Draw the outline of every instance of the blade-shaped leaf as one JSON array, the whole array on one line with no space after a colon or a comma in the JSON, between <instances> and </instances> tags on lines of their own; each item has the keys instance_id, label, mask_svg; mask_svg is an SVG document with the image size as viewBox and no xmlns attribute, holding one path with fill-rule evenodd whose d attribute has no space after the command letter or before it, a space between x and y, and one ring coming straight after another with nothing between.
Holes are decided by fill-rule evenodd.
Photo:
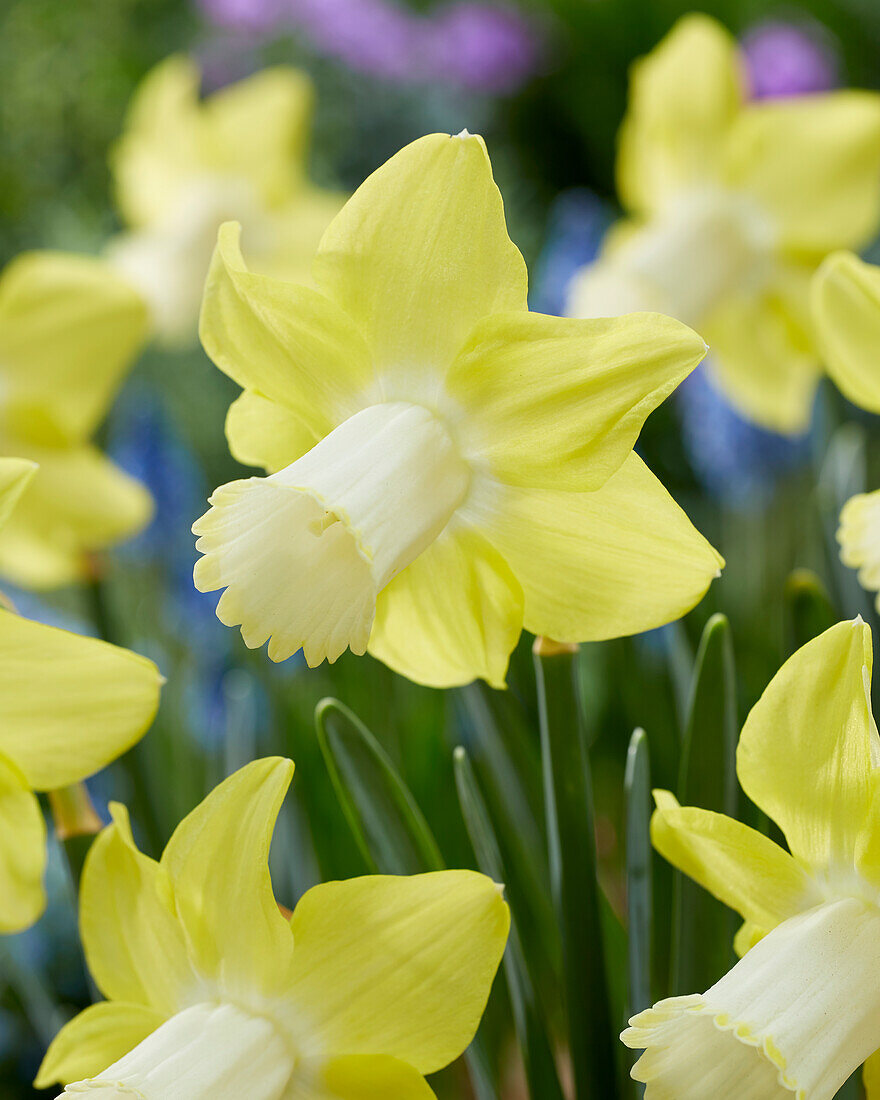
<instances>
[{"instance_id":1,"label":"blade-shaped leaf","mask_svg":"<svg viewBox=\"0 0 880 1100\"><path fill-rule=\"evenodd\" d=\"M736 687L733 652L729 623L724 614L711 616L703 632L696 660L683 745L678 794L681 803L736 816L738 791L735 766L737 735ZM677 995L708 989L734 962L732 947L735 924L734 914L686 876L676 872L674 894L671 993Z\"/></svg>"}]
</instances>

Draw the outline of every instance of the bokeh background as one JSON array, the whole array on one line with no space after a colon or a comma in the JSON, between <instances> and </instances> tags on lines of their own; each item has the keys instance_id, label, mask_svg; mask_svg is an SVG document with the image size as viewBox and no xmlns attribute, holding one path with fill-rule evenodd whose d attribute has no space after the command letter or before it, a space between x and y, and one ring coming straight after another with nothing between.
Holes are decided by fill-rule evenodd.
<instances>
[{"instance_id":1,"label":"bokeh background","mask_svg":"<svg viewBox=\"0 0 880 1100\"><path fill-rule=\"evenodd\" d=\"M537 0L531 3L415 0L4 0L0 7L0 261L34 246L97 252L117 227L106 160L134 88L154 63L180 50L199 59L209 91L276 62L307 70L318 89L310 174L318 184L349 191L401 146L426 132L467 129L484 134L507 208L510 231L530 265L533 308L557 313L572 271L591 257L616 210L613 183L615 135L625 107L628 67L693 6L673 0ZM101 562L101 582L40 597L11 593L22 613L118 641L154 658L169 678L156 726L130 755L91 783L99 809L110 796L128 802L142 847L156 856L178 820L224 775L257 754L282 752L296 759L297 775L277 833L272 865L278 898L289 906L315 881L361 873L365 868L332 792L314 732L314 706L326 694L341 698L374 731L412 788L450 865L475 864L453 793L452 748L469 745L478 769L486 762L480 722L500 722L535 782L494 789L493 796L520 824L525 843L541 847L543 824L530 638L522 638L506 693L476 687L443 693L411 685L369 658L344 657L334 666L309 671L296 657L276 667L213 617L215 599L192 589L194 549L189 529L213 487L242 474L226 450L222 421L237 390L198 349L179 353L150 348L134 368L103 430L103 443L120 464L150 485L159 506L151 529ZM838 562L834 533L839 506L856 490L880 485L880 458L871 421L823 384L809 436L790 442L740 421L700 374L649 420L638 449L729 564L723 577L685 621L649 635L583 648L580 669L596 779L597 831L604 882L612 908L622 913L621 842L622 782L627 742L635 725L649 730L655 782L674 786L678 742L695 646L708 616L721 609L732 623L741 719L791 648L790 599L793 570L814 570L839 615L873 617L871 601ZM744 43L755 95L797 94L841 85L880 87L880 7L875 0L807 0L790 4L721 0L699 6L722 20ZM0 1100L36 1095L29 1084L46 1043L66 1017L88 1001L68 878L59 851L52 851L49 912L34 930L0 941ZM516 1058L508 1049L504 1011L492 1007L487 1020L507 1097L518 1096ZM441 1096L468 1095L455 1067L436 1082ZM658 897L669 889L658 866Z\"/></svg>"}]
</instances>

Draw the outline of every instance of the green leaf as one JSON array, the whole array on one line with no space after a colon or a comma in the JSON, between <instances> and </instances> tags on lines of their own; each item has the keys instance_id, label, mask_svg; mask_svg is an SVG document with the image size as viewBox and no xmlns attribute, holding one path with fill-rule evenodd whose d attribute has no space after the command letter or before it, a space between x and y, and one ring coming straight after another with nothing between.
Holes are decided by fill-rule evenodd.
<instances>
[{"instance_id":1,"label":"green leaf","mask_svg":"<svg viewBox=\"0 0 880 1100\"><path fill-rule=\"evenodd\" d=\"M386 874L411 874L444 868L443 860L430 829L412 795L398 774L390 759L372 734L354 713L337 700L324 698L317 706L315 717L319 743L338 799L356 841L371 871Z\"/></svg>"},{"instance_id":2,"label":"green leaf","mask_svg":"<svg viewBox=\"0 0 880 1100\"><path fill-rule=\"evenodd\" d=\"M836 623L839 617L834 610L826 589L817 575L808 569L797 569L790 574L785 584L785 618L786 650L789 655Z\"/></svg>"},{"instance_id":3,"label":"green leaf","mask_svg":"<svg viewBox=\"0 0 880 1100\"><path fill-rule=\"evenodd\" d=\"M564 988L575 1100L612 1100L619 1095L616 1060L617 1030L613 1025L606 970L596 852L591 773L580 716L575 677L576 649L537 639L535 655L552 889L562 936Z\"/></svg>"},{"instance_id":4,"label":"green leaf","mask_svg":"<svg viewBox=\"0 0 880 1100\"><path fill-rule=\"evenodd\" d=\"M738 796L735 763L738 728L734 660L729 622L723 614L711 616L703 632L696 660L683 747L678 792L680 802L736 817ZM671 993L679 995L707 989L727 971L734 961L732 941L735 930L734 914L686 876L676 871L674 894Z\"/></svg>"},{"instance_id":5,"label":"green leaf","mask_svg":"<svg viewBox=\"0 0 880 1100\"><path fill-rule=\"evenodd\" d=\"M524 952L519 930L518 914L522 908L523 892L513 869L505 866L483 795L466 751L460 746L454 752L455 777L460 806L480 870L498 883L504 883L512 915L512 926L504 961L515 1026L531 1097L564 1100L541 1007L537 998L538 977L530 967L531 958Z\"/></svg>"},{"instance_id":6,"label":"green leaf","mask_svg":"<svg viewBox=\"0 0 880 1100\"><path fill-rule=\"evenodd\" d=\"M628 971L629 979L628 1011L633 1015L652 1006L653 1000L651 993L651 942L653 902L652 897L652 850L650 834L650 823L652 811L648 743L645 731L641 728L634 730L628 749L625 779L626 813L626 872L629 945Z\"/></svg>"},{"instance_id":7,"label":"green leaf","mask_svg":"<svg viewBox=\"0 0 880 1100\"><path fill-rule=\"evenodd\" d=\"M326 698L316 706L315 719L318 740L339 802L354 837L371 871L386 874L413 874L444 869L445 865L434 837L412 794L373 735L354 713L337 700ZM465 1054L476 1100L495 1100L497 1089L487 1054L479 1033Z\"/></svg>"}]
</instances>

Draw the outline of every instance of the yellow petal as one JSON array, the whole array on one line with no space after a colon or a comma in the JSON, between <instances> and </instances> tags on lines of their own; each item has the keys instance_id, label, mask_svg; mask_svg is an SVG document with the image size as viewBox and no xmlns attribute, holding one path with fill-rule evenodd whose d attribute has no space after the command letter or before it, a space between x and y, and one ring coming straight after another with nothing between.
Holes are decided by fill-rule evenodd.
<instances>
[{"instance_id":1,"label":"yellow petal","mask_svg":"<svg viewBox=\"0 0 880 1100\"><path fill-rule=\"evenodd\" d=\"M296 945L291 996L311 1026L325 1055L385 1054L409 1063L422 1073L435 1072L461 1054L476 1032L507 938L510 917L498 887L484 876L468 871L448 871L407 877L373 876L320 885L307 892L296 907L291 924Z\"/></svg>"},{"instance_id":2,"label":"yellow petal","mask_svg":"<svg viewBox=\"0 0 880 1100\"><path fill-rule=\"evenodd\" d=\"M670 33L648 56L633 65L629 107L619 138L618 186L622 201L629 209L646 213L662 205L671 194L688 185L718 174L723 146L728 129L743 104L743 79L736 41L720 23L706 15L689 15L679 20Z\"/></svg>"},{"instance_id":3,"label":"yellow petal","mask_svg":"<svg viewBox=\"0 0 880 1100\"><path fill-rule=\"evenodd\" d=\"M112 151L111 164L115 178L116 200L124 219L132 226L143 226L160 221L175 204L182 182L199 171L202 155L198 96L201 77L198 66L186 56L174 56L166 59L149 72L137 90L131 104L124 134Z\"/></svg>"},{"instance_id":4,"label":"yellow petal","mask_svg":"<svg viewBox=\"0 0 880 1100\"><path fill-rule=\"evenodd\" d=\"M478 455L501 481L517 485L577 490L598 489L630 453L646 418L706 354L705 342L686 326L670 318L647 313L595 320L575 320L530 313L507 313L488 318L478 325L453 365L447 381L448 392L467 411L459 435L464 452Z\"/></svg>"},{"instance_id":5,"label":"yellow petal","mask_svg":"<svg viewBox=\"0 0 880 1100\"><path fill-rule=\"evenodd\" d=\"M522 631L523 599L521 587L502 556L476 531L462 527L447 531L402 572L381 592L368 648L371 654L410 679L434 687L457 686L482 678L495 687L504 687L509 657Z\"/></svg>"},{"instance_id":6,"label":"yellow petal","mask_svg":"<svg viewBox=\"0 0 880 1100\"><path fill-rule=\"evenodd\" d=\"M34 1083L36 1089L45 1089L56 1083L65 1084L96 1075L134 1048L163 1022L162 1014L143 1005L118 1002L100 1002L87 1008L62 1027L48 1048Z\"/></svg>"},{"instance_id":7,"label":"yellow petal","mask_svg":"<svg viewBox=\"0 0 880 1100\"><path fill-rule=\"evenodd\" d=\"M833 380L849 400L874 413L880 412L880 359L877 352L880 347L880 268L864 263L851 253L839 252L828 257L815 276L812 291L813 316L824 361Z\"/></svg>"},{"instance_id":8,"label":"yellow petal","mask_svg":"<svg viewBox=\"0 0 880 1100\"><path fill-rule=\"evenodd\" d=\"M104 262L95 258L48 251L23 254L7 266L0 278L0 371L6 423L12 425L17 435L27 438L34 413L45 415L70 440L85 440L104 417L123 376L146 339L147 309L141 298Z\"/></svg>"},{"instance_id":9,"label":"yellow petal","mask_svg":"<svg viewBox=\"0 0 880 1100\"><path fill-rule=\"evenodd\" d=\"M880 490L865 494L857 494L846 502L841 512L837 538L840 545L840 557L845 566L858 570L858 582L868 591L880 592Z\"/></svg>"},{"instance_id":10,"label":"yellow petal","mask_svg":"<svg viewBox=\"0 0 880 1100\"><path fill-rule=\"evenodd\" d=\"M353 318L367 339L379 370L416 369L424 372L445 371L479 319L504 310L526 310L527 274L521 255L508 237L501 196L495 184L483 139L463 133L455 137L437 133L417 140L400 151L366 180L327 229L312 269L317 285Z\"/></svg>"},{"instance_id":11,"label":"yellow petal","mask_svg":"<svg viewBox=\"0 0 880 1100\"><path fill-rule=\"evenodd\" d=\"M219 231L217 246L206 283L200 326L201 341L216 365L245 389L254 389L269 398L296 409L306 428L321 437L364 405L364 395L373 379L370 355L352 320L327 298L313 290L248 271L239 246L240 226L228 222Z\"/></svg>"},{"instance_id":12,"label":"yellow petal","mask_svg":"<svg viewBox=\"0 0 880 1100\"><path fill-rule=\"evenodd\" d=\"M144 486L121 470L95 448L87 446L73 448L34 446L26 449L26 456L39 464L39 470L0 535L0 571L22 587L45 588L61 585L83 577L87 571L84 556L89 552L106 548L136 533L150 520L153 509L152 497Z\"/></svg>"},{"instance_id":13,"label":"yellow petal","mask_svg":"<svg viewBox=\"0 0 880 1100\"><path fill-rule=\"evenodd\" d=\"M817 885L791 855L762 834L729 817L694 807L681 807L669 791L655 791L656 810L650 825L653 845L666 859L750 922L765 930L823 900Z\"/></svg>"},{"instance_id":14,"label":"yellow petal","mask_svg":"<svg viewBox=\"0 0 880 1100\"><path fill-rule=\"evenodd\" d=\"M708 369L728 400L743 417L770 430L786 434L802 433L808 429L820 375L820 367L806 313L809 291L809 268L794 264L779 267L771 284L760 294L743 294L730 297L709 316L700 328L710 345Z\"/></svg>"},{"instance_id":15,"label":"yellow petal","mask_svg":"<svg viewBox=\"0 0 880 1100\"><path fill-rule=\"evenodd\" d=\"M255 259L255 265L260 272L304 285L312 285L312 264L324 232L342 208L348 196L338 192L323 190L304 182L296 190L291 198L275 212L273 217L271 249L263 249Z\"/></svg>"},{"instance_id":16,"label":"yellow petal","mask_svg":"<svg viewBox=\"0 0 880 1100\"><path fill-rule=\"evenodd\" d=\"M108 998L150 1007L164 1018L173 1014L196 987L197 979L189 962L184 930L177 916L170 878L160 864L140 852L133 841L126 807L111 803L113 822L98 835L86 858L80 893L80 925L82 940L89 968L99 988ZM97 1068L102 1070L116 1059L112 1059Z\"/></svg>"},{"instance_id":17,"label":"yellow petal","mask_svg":"<svg viewBox=\"0 0 880 1100\"><path fill-rule=\"evenodd\" d=\"M356 1055L331 1059L315 1073L314 1091L298 1089L298 1082L294 1081L294 1096L299 1100L432 1100L435 1094L421 1075L409 1065L397 1059L383 1055Z\"/></svg>"},{"instance_id":18,"label":"yellow petal","mask_svg":"<svg viewBox=\"0 0 880 1100\"><path fill-rule=\"evenodd\" d=\"M293 947L289 926L280 913L274 896L268 866L268 853L275 822L293 773L292 761L275 757L254 761L221 783L178 825L160 861L171 878L179 916L187 931L196 968L202 974L210 976L229 997L250 996L255 988L266 995L284 992L288 980Z\"/></svg>"},{"instance_id":19,"label":"yellow petal","mask_svg":"<svg viewBox=\"0 0 880 1100\"><path fill-rule=\"evenodd\" d=\"M604 639L644 631L679 618L699 601L725 562L700 534L637 455L631 453L619 470L597 492L579 493L499 487L495 497L471 501L468 514L507 561L525 593L524 626L532 632L571 642Z\"/></svg>"},{"instance_id":20,"label":"yellow petal","mask_svg":"<svg viewBox=\"0 0 880 1100\"><path fill-rule=\"evenodd\" d=\"M0 751L14 760L32 786L40 791L65 786L95 773L134 744L150 725L157 710L162 679L154 663L125 649L28 620L0 608Z\"/></svg>"},{"instance_id":21,"label":"yellow petal","mask_svg":"<svg viewBox=\"0 0 880 1100\"><path fill-rule=\"evenodd\" d=\"M313 106L313 90L311 82L305 74L289 67L279 66L264 70L208 96L203 106L206 167L230 176L237 175L251 180L263 202L270 206L279 204L287 198L302 175Z\"/></svg>"},{"instance_id":22,"label":"yellow petal","mask_svg":"<svg viewBox=\"0 0 880 1100\"><path fill-rule=\"evenodd\" d=\"M46 900L42 882L46 859L46 829L41 809L25 777L10 759L0 754L0 934L21 931L33 924L43 912Z\"/></svg>"},{"instance_id":23,"label":"yellow petal","mask_svg":"<svg viewBox=\"0 0 880 1100\"><path fill-rule=\"evenodd\" d=\"M261 466L271 473L284 468L311 449L320 440L302 422L295 410L247 389L231 405L227 414L225 429L230 451L235 459L245 465Z\"/></svg>"},{"instance_id":24,"label":"yellow petal","mask_svg":"<svg viewBox=\"0 0 880 1100\"><path fill-rule=\"evenodd\" d=\"M746 920L735 933L733 944L737 958L741 958L767 934L768 930L761 928Z\"/></svg>"},{"instance_id":25,"label":"yellow petal","mask_svg":"<svg viewBox=\"0 0 880 1100\"><path fill-rule=\"evenodd\" d=\"M779 670L751 712L742 731L737 756L737 772L744 792L780 826L794 857L818 874L836 866L853 867L857 847L869 816L874 788L872 771L880 756L880 743L870 710L871 634L861 618L837 624L798 650Z\"/></svg>"},{"instance_id":26,"label":"yellow petal","mask_svg":"<svg viewBox=\"0 0 880 1100\"><path fill-rule=\"evenodd\" d=\"M742 112L731 134L728 155L728 177L730 185L751 194L773 218L780 246L797 253L823 254L835 248L858 248L874 236L880 216L880 189L876 186L880 170L880 97L874 93L843 91L822 95L796 97L759 103Z\"/></svg>"},{"instance_id":27,"label":"yellow petal","mask_svg":"<svg viewBox=\"0 0 880 1100\"><path fill-rule=\"evenodd\" d=\"M36 463L25 459L13 458L0 458L0 528L4 525L14 509L19 499L34 475L38 468Z\"/></svg>"},{"instance_id":28,"label":"yellow petal","mask_svg":"<svg viewBox=\"0 0 880 1100\"><path fill-rule=\"evenodd\" d=\"M863 1084L866 1096L866 1100L880 1100L880 1050L874 1054L864 1063L863 1072Z\"/></svg>"}]
</instances>

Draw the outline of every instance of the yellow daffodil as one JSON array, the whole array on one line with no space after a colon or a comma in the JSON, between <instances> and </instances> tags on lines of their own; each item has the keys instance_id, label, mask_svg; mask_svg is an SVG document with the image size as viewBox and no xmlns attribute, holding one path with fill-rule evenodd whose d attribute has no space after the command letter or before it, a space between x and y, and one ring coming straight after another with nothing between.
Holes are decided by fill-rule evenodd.
<instances>
[{"instance_id":1,"label":"yellow daffodil","mask_svg":"<svg viewBox=\"0 0 880 1100\"><path fill-rule=\"evenodd\" d=\"M159 863L140 853L133 842L124 806L112 806L114 822L96 840L86 860L81 889L81 932L90 970L108 1000L87 1009L62 1029L50 1047L37 1078L37 1087L83 1078L64 1093L150 1100L424 1100L435 1095L423 1079L459 1056L475 1035L510 929L509 914L498 887L486 877L464 870L404 877L372 876L317 886L303 896L292 915L283 916L274 898L267 862L273 828L294 769L290 761L272 757L251 763L221 784L177 827Z\"/></svg>"},{"instance_id":2,"label":"yellow daffodil","mask_svg":"<svg viewBox=\"0 0 880 1100\"><path fill-rule=\"evenodd\" d=\"M88 553L111 545L139 530L151 516L152 502L147 490L108 460L89 440L105 414L121 380L146 336L146 314L140 299L105 262L93 258L52 252L35 252L19 256L0 274L0 454L22 456L39 464L39 470L0 536L0 572L21 586L39 588L66 584L86 574Z\"/></svg>"},{"instance_id":3,"label":"yellow daffodil","mask_svg":"<svg viewBox=\"0 0 880 1100\"><path fill-rule=\"evenodd\" d=\"M199 101L201 75L196 64L178 55L159 64L144 80L132 103L127 127L112 156L119 210L128 228L111 243L108 255L150 302L155 332L168 343L195 341L201 295L219 225L232 218L247 226L249 250L259 269L304 279L323 230L341 206L342 198L309 184L305 168L313 95L308 77L293 69L281 67L266 70Z\"/></svg>"},{"instance_id":4,"label":"yellow daffodil","mask_svg":"<svg viewBox=\"0 0 880 1100\"><path fill-rule=\"evenodd\" d=\"M628 1046L646 1049L633 1071L634 1079L648 1083L645 1100L786 1100L829 1100L864 1061L869 1100L880 1098L880 981L880 741L870 705L872 651L869 627L858 619L838 624L803 647L778 672L747 719L738 747L737 770L744 791L782 830L789 850L733 819L695 807L680 807L671 793L659 790L651 834L660 853L745 918L736 945L742 960L704 994L672 998L635 1017L621 1038Z\"/></svg>"},{"instance_id":5,"label":"yellow daffodil","mask_svg":"<svg viewBox=\"0 0 880 1100\"><path fill-rule=\"evenodd\" d=\"M723 563L632 450L643 421L705 354L703 341L681 323L654 314L582 322L527 312L525 266L506 229L502 202L482 139L464 134L427 136L404 149L366 181L327 229L314 262L315 290L255 274L244 266L235 225L223 226L206 288L201 337L215 363L245 389L228 413L227 434L234 456L271 473L221 486L211 498L212 509L193 526L201 553L194 579L202 591L226 588L216 613L254 648L269 640L269 657L280 661L302 648L310 666L346 650L370 653L414 680L440 687L482 678L502 686L510 653L523 628L564 641L608 638L667 623L695 605Z\"/></svg>"},{"instance_id":6,"label":"yellow daffodil","mask_svg":"<svg viewBox=\"0 0 880 1100\"><path fill-rule=\"evenodd\" d=\"M26 620L0 606L0 933L25 929L41 915L45 902L42 880L46 859L45 822L35 792L65 787L92 774L130 747L150 724L157 708L161 678L153 663L121 648ZM23 504L36 485L36 464L20 459L0 458L0 523L4 523L19 501Z\"/></svg>"},{"instance_id":7,"label":"yellow daffodil","mask_svg":"<svg viewBox=\"0 0 880 1100\"><path fill-rule=\"evenodd\" d=\"M880 413L880 268L864 263L851 253L841 252L828 257L814 277L812 299L815 327L829 374L847 398L869 412ZM858 578L864 588L878 593L877 605L880 610L880 491L855 495L842 508L837 536L841 547L841 559L845 565L858 570Z\"/></svg>"},{"instance_id":8,"label":"yellow daffodil","mask_svg":"<svg viewBox=\"0 0 880 1100\"><path fill-rule=\"evenodd\" d=\"M747 418L779 432L794 433L807 429L820 368L808 315L810 276L824 256L835 248L860 247L873 237L880 215L880 97L867 92L838 92L772 101L749 102L737 43L720 24L703 14L682 18L666 39L633 69L629 109L620 134L617 189L629 217L612 232L597 263L585 269L573 284L568 309L573 316L599 316L646 308L660 310L695 326L711 346L710 370L726 397Z\"/></svg>"}]
</instances>

